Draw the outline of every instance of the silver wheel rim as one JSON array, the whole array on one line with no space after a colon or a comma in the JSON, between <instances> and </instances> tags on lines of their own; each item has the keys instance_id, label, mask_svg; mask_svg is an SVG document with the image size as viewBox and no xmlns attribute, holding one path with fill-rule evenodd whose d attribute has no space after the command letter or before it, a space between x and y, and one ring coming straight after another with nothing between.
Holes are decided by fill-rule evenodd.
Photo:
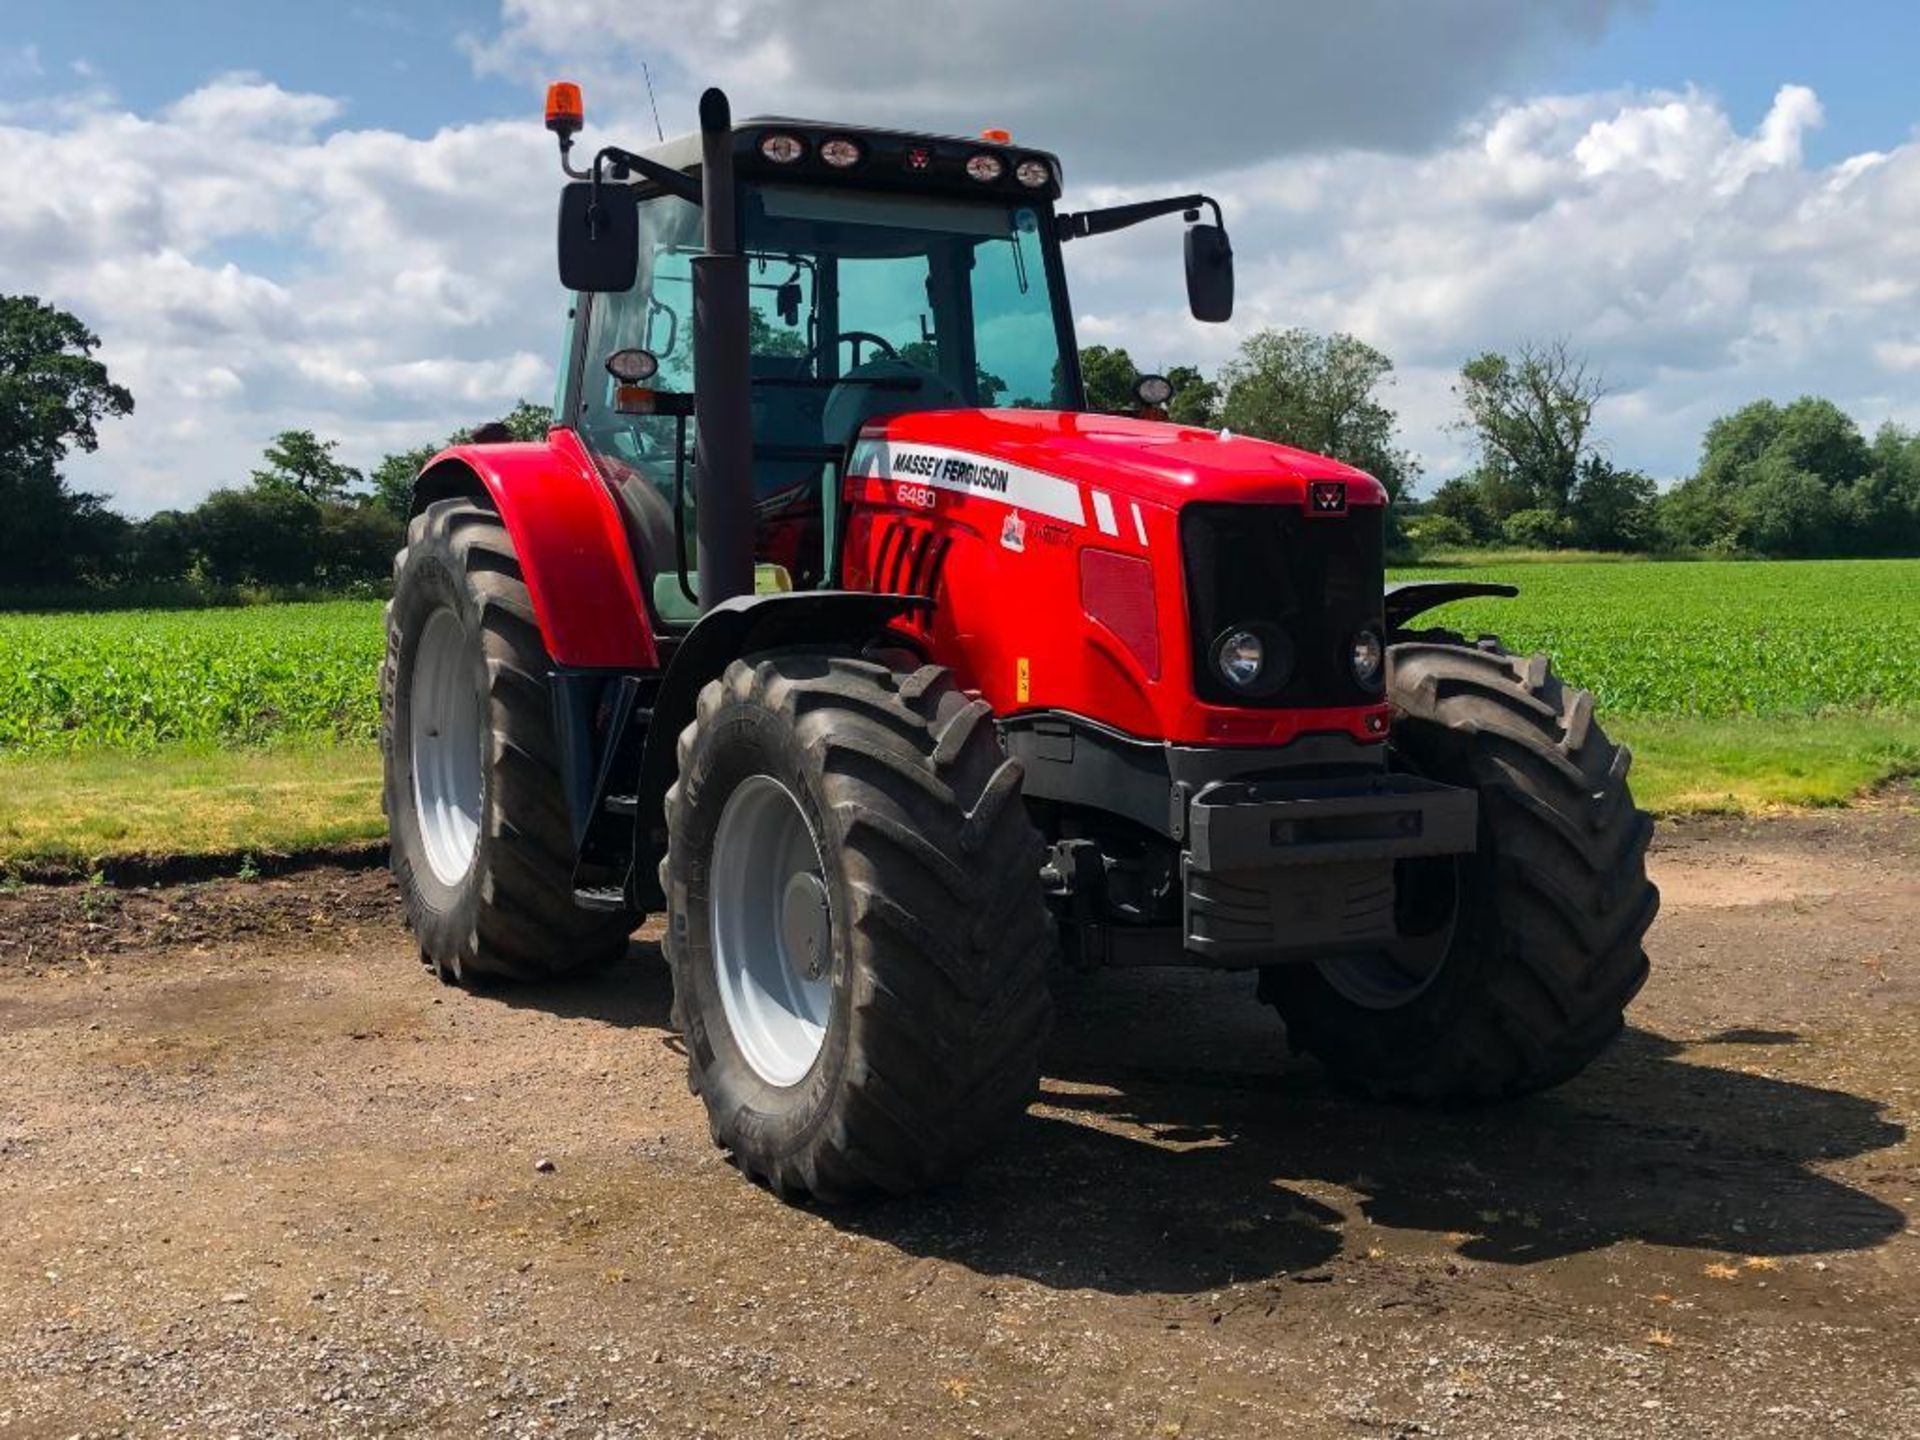
<instances>
[{"instance_id":1,"label":"silver wheel rim","mask_svg":"<svg viewBox=\"0 0 1920 1440\"><path fill-rule=\"evenodd\" d=\"M709 895L709 914L715 974L728 1027L740 1052L758 1076L772 1086L787 1088L804 1079L823 1047L831 1006L832 931L829 899L819 847L798 802L786 787L764 774L742 780L724 805L716 831Z\"/></svg>"},{"instance_id":2,"label":"silver wheel rim","mask_svg":"<svg viewBox=\"0 0 1920 1440\"><path fill-rule=\"evenodd\" d=\"M1449 859L1446 864L1447 877L1444 888L1450 890L1443 916L1425 918L1411 933L1404 931L1387 946L1374 951L1316 961L1316 968L1334 990L1353 1004L1372 1010L1393 1010L1410 1003L1436 983L1451 950L1458 922L1463 879L1456 863ZM1404 875L1396 875L1396 886L1404 886Z\"/></svg>"},{"instance_id":3,"label":"silver wheel rim","mask_svg":"<svg viewBox=\"0 0 1920 1440\"><path fill-rule=\"evenodd\" d=\"M442 607L431 614L415 649L409 696L409 737L414 805L428 866L441 883L453 887L466 876L477 850L482 797L481 698L463 624L453 611Z\"/></svg>"}]
</instances>

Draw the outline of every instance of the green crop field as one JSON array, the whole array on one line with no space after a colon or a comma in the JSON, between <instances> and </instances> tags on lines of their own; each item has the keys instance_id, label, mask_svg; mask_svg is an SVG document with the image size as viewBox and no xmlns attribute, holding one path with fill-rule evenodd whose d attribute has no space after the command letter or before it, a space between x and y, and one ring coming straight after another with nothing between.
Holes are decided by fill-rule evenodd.
<instances>
[{"instance_id":1,"label":"green crop field","mask_svg":"<svg viewBox=\"0 0 1920 1440\"><path fill-rule=\"evenodd\" d=\"M202 611L0 616L0 865L35 859L75 865L98 855L157 849L220 852L379 836L376 675L384 644L378 602L340 602ZM1567 677L1596 691L1603 722L1637 749L1636 793L1656 809L1747 808L1783 803L1831 803L1890 776L1920 773L1920 561L1767 563L1602 563L1571 561L1401 572L1396 578L1499 579L1521 586L1520 599L1469 601L1435 613L1431 623L1500 634L1517 650L1546 650Z\"/></svg>"},{"instance_id":2,"label":"green crop field","mask_svg":"<svg viewBox=\"0 0 1920 1440\"><path fill-rule=\"evenodd\" d=\"M1602 715L1665 717L1793 716L1840 712L1903 711L1920 715L1920 560L1891 561L1566 563L1517 564L1494 568L1404 572L1396 578L1495 580L1521 586L1519 599L1468 601L1435 613L1437 621L1471 633L1497 632L1512 648L1550 653L1563 674L1594 691Z\"/></svg>"},{"instance_id":3,"label":"green crop field","mask_svg":"<svg viewBox=\"0 0 1920 1440\"><path fill-rule=\"evenodd\" d=\"M291 736L370 742L378 736L377 673L384 645L379 602L347 601L198 611L142 611L0 616L0 753L149 747L170 741L225 746L257 745Z\"/></svg>"}]
</instances>

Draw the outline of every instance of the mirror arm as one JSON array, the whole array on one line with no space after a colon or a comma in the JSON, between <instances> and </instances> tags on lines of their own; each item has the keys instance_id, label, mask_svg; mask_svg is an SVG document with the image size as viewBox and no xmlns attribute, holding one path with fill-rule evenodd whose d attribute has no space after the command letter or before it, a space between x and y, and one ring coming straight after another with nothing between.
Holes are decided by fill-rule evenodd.
<instances>
[{"instance_id":1,"label":"mirror arm","mask_svg":"<svg viewBox=\"0 0 1920 1440\"><path fill-rule=\"evenodd\" d=\"M613 146L600 149L594 160L592 177L596 184L600 182L600 172L603 165L609 163L638 173L668 193L697 206L702 203L702 187L699 181L681 171L670 168L648 158Z\"/></svg>"},{"instance_id":2,"label":"mirror arm","mask_svg":"<svg viewBox=\"0 0 1920 1440\"><path fill-rule=\"evenodd\" d=\"M1063 242L1077 238L1109 233L1172 213L1185 212L1189 221L1197 220L1200 206L1212 208L1215 224L1224 229L1224 222L1219 203L1208 195L1196 194L1136 203L1083 212L1061 214L1055 219L1058 238Z\"/></svg>"},{"instance_id":3,"label":"mirror arm","mask_svg":"<svg viewBox=\"0 0 1920 1440\"><path fill-rule=\"evenodd\" d=\"M574 142L573 134L559 133L558 139L560 163L564 174L575 180L588 180L593 178L591 169L576 168L571 161L571 153Z\"/></svg>"}]
</instances>

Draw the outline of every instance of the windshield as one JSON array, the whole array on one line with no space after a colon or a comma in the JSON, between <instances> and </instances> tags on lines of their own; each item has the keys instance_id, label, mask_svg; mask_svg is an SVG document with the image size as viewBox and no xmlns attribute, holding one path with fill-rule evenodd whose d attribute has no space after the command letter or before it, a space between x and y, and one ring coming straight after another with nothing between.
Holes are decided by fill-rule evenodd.
<instances>
[{"instance_id":1,"label":"windshield","mask_svg":"<svg viewBox=\"0 0 1920 1440\"><path fill-rule=\"evenodd\" d=\"M826 381L865 378L914 387L913 404L863 405L867 411L984 406L1066 407L1060 336L1041 236L1042 212L1031 206L767 185L745 191L743 244L751 263L755 374L778 372L774 359L788 357L790 374ZM901 388L868 386L898 396Z\"/></svg>"}]
</instances>

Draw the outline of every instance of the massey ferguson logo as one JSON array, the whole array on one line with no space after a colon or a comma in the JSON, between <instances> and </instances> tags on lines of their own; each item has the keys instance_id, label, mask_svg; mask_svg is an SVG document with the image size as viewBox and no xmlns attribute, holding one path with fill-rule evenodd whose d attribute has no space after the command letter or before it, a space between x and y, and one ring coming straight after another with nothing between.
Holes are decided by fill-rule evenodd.
<instances>
[{"instance_id":1,"label":"massey ferguson logo","mask_svg":"<svg viewBox=\"0 0 1920 1440\"><path fill-rule=\"evenodd\" d=\"M900 452L892 458L892 471L897 476L919 476L998 495L1005 495L1009 485L1009 471L1004 467L951 456L939 456L918 452Z\"/></svg>"},{"instance_id":2,"label":"massey ferguson logo","mask_svg":"<svg viewBox=\"0 0 1920 1440\"><path fill-rule=\"evenodd\" d=\"M1318 515L1341 515L1347 511L1347 494L1345 481L1312 481L1309 486L1309 512Z\"/></svg>"}]
</instances>

